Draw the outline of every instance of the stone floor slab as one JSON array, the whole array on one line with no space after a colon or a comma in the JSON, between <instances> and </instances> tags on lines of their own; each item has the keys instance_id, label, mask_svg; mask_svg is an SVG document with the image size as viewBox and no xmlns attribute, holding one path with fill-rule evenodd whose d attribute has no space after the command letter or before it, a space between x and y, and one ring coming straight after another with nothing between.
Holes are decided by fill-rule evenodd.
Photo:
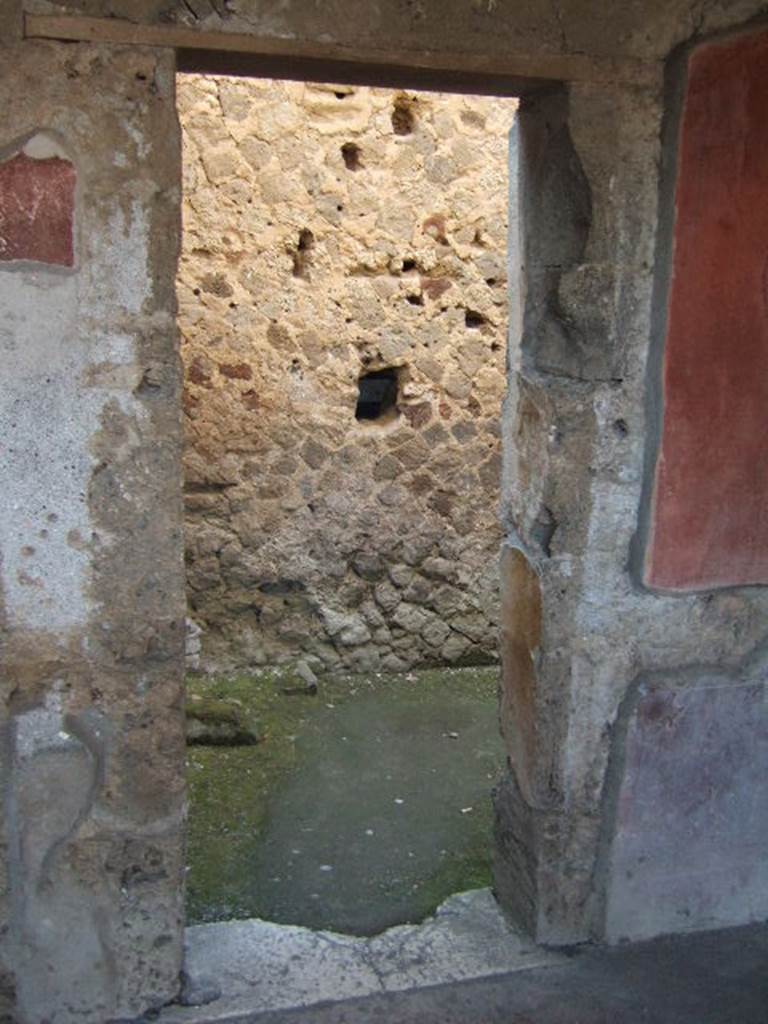
<instances>
[{"instance_id":1,"label":"stone floor slab","mask_svg":"<svg viewBox=\"0 0 768 1024\"><path fill-rule=\"evenodd\" d=\"M434 917L420 925L396 927L370 939L252 920L196 926L187 930L186 970L193 979L208 977L222 988L221 998L205 1007L170 1007L160 1015L160 1024L197 1024L235 1020L245 1014L311 1006L330 1001L345 1001L380 993L409 990L558 964L564 957L538 948L509 928L489 890L477 890L452 897L440 907Z\"/></svg>"}]
</instances>

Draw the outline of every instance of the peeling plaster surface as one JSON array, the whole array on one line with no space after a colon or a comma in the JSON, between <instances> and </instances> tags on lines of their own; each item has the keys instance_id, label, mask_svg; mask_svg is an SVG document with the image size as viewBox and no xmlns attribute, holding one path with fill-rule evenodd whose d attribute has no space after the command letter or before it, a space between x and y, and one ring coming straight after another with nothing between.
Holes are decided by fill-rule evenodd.
<instances>
[{"instance_id":1,"label":"peeling plaster surface","mask_svg":"<svg viewBox=\"0 0 768 1024\"><path fill-rule=\"evenodd\" d=\"M86 622L88 548L105 540L94 535L87 508L90 477L96 464L90 441L99 429L105 404L116 399L125 411L142 417L141 403L130 401L130 391L140 383L134 343L130 335L105 332L102 320L139 313L152 291L147 268L148 226L146 209L135 199L114 209L103 232L91 236L85 246L83 267L73 274L63 274L53 267L29 267L28 263L0 264L0 298L4 311L4 323L0 330L0 351L17 372L0 384L0 414L8 491L0 513L0 527L8 541L1 570L11 623L30 629L66 630ZM59 139L46 132L38 132L22 148L23 158L34 162L64 159L66 153Z\"/></svg>"},{"instance_id":2,"label":"peeling plaster surface","mask_svg":"<svg viewBox=\"0 0 768 1024\"><path fill-rule=\"evenodd\" d=\"M69 628L86 620L84 584L87 556L67 543L67 534L74 529L86 538L89 532L86 494L91 468L87 442L96 424L72 413L80 404L77 389L84 365L82 350L67 349L67 335L74 330L76 287L74 278L57 278L42 272L0 276L0 295L7 317L2 339L4 359L18 366L17 377L3 380L2 429L7 496L0 507L0 523L7 543L2 566L3 584L12 623L26 628ZM50 346L48 334L40 334L40 319L56 327L58 345Z\"/></svg>"},{"instance_id":3,"label":"peeling plaster surface","mask_svg":"<svg viewBox=\"0 0 768 1024\"><path fill-rule=\"evenodd\" d=\"M0 301L5 311L5 325L0 334L0 349L6 362L16 367L16 374L1 383L2 405L0 432L3 437L6 497L0 506L0 529L7 540L2 566L2 577L11 623L29 629L68 629L86 622L88 611L87 586L88 548L95 541L88 511L88 488L95 461L90 452L90 439L99 428L102 411L115 394L107 379L89 387L89 373L95 362L126 372L136 386L140 379L131 337L118 335L90 339L92 347L83 343L79 314L77 278L42 271L0 272ZM121 396L121 401L133 405L129 398Z\"/></svg>"},{"instance_id":4,"label":"peeling plaster surface","mask_svg":"<svg viewBox=\"0 0 768 1024\"><path fill-rule=\"evenodd\" d=\"M33 159L40 160L52 158L58 158L62 160L69 160L69 155L59 141L51 135L45 132L38 132L29 139L22 148L22 152Z\"/></svg>"},{"instance_id":5,"label":"peeling plaster surface","mask_svg":"<svg viewBox=\"0 0 768 1024\"><path fill-rule=\"evenodd\" d=\"M70 735L64 728L60 698L54 691L48 695L44 707L31 710L17 718L15 733L15 756L21 761L28 760L42 749L66 746L71 739Z\"/></svg>"},{"instance_id":6,"label":"peeling plaster surface","mask_svg":"<svg viewBox=\"0 0 768 1024\"><path fill-rule=\"evenodd\" d=\"M3 620L2 731L10 740L3 746L0 884L0 1018L13 1001L12 1018L26 1024L132 1019L172 998L178 989L182 915L183 728L182 691L184 602L180 531L180 420L173 284L178 238L178 141L169 57L155 52L25 42L10 49L11 75L0 80L0 155L28 150L24 160L69 160L78 168L72 268L19 259L0 263L0 353L7 371L0 380L0 440L5 489L0 507L0 612ZM115 151L127 157L122 168L114 164Z\"/></svg>"},{"instance_id":7,"label":"peeling plaster surface","mask_svg":"<svg viewBox=\"0 0 768 1024\"><path fill-rule=\"evenodd\" d=\"M84 267L84 286L89 292L89 307L82 312L94 317L139 314L151 291L146 256L148 245L148 214L146 205L136 198L112 211L102 231L89 239L88 265ZM99 274L98 282L88 277L95 272ZM109 274L104 273L105 265L110 268Z\"/></svg>"}]
</instances>

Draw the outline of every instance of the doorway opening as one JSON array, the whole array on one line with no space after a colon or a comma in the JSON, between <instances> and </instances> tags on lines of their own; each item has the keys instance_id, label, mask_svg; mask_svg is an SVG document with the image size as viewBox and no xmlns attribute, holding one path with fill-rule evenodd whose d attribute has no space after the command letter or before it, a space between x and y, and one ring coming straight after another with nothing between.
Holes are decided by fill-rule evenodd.
<instances>
[{"instance_id":1,"label":"doorway opening","mask_svg":"<svg viewBox=\"0 0 768 1024\"><path fill-rule=\"evenodd\" d=\"M255 917L364 934L424 917L453 892L490 884L491 790L504 762L497 724L500 411L505 388L507 315L507 144L515 100L341 85L181 74L177 86L184 143L184 232L178 287L185 380L189 710L197 742L190 750L189 921Z\"/></svg>"}]
</instances>

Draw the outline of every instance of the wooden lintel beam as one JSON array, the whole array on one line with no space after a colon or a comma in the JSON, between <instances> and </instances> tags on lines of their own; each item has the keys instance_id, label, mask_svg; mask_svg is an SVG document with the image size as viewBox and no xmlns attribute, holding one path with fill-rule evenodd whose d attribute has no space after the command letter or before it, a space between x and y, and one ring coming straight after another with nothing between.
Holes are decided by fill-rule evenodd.
<instances>
[{"instance_id":1,"label":"wooden lintel beam","mask_svg":"<svg viewBox=\"0 0 768 1024\"><path fill-rule=\"evenodd\" d=\"M71 15L54 16L27 14L25 18L25 37L30 38L169 48L186 52L201 51L220 55L222 63L226 54L268 58L273 68L276 60L316 62L332 70L334 64L342 66L409 69L420 74L429 73L436 81L443 74L501 81L529 82L532 87L547 82L633 83L639 85L651 85L659 81L660 65L633 59L616 59L575 54L547 54L534 56L510 53L499 55L421 50L384 50L222 31L198 30L178 25L141 24L114 18L100 18Z\"/></svg>"}]
</instances>

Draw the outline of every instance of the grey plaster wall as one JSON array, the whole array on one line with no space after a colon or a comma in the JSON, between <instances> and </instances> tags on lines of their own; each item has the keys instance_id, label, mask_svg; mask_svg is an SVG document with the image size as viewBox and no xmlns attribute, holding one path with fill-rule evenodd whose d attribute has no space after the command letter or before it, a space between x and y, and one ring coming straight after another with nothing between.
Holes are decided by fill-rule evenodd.
<instances>
[{"instance_id":1,"label":"grey plaster wall","mask_svg":"<svg viewBox=\"0 0 768 1024\"><path fill-rule=\"evenodd\" d=\"M70 270L30 262L0 263L1 346L5 368L0 385L0 428L4 449L4 500L0 503L2 654L4 893L2 964L7 1003L16 1001L15 1019L26 1024L134 1017L149 1006L163 1004L177 992L181 956L183 780L182 662L184 610L181 547L179 370L175 345L173 274L178 234L179 164L172 61L162 53L41 44L21 44L3 51L0 85L0 146L7 157L31 135L41 134L76 166L75 266Z\"/></svg>"}]
</instances>

